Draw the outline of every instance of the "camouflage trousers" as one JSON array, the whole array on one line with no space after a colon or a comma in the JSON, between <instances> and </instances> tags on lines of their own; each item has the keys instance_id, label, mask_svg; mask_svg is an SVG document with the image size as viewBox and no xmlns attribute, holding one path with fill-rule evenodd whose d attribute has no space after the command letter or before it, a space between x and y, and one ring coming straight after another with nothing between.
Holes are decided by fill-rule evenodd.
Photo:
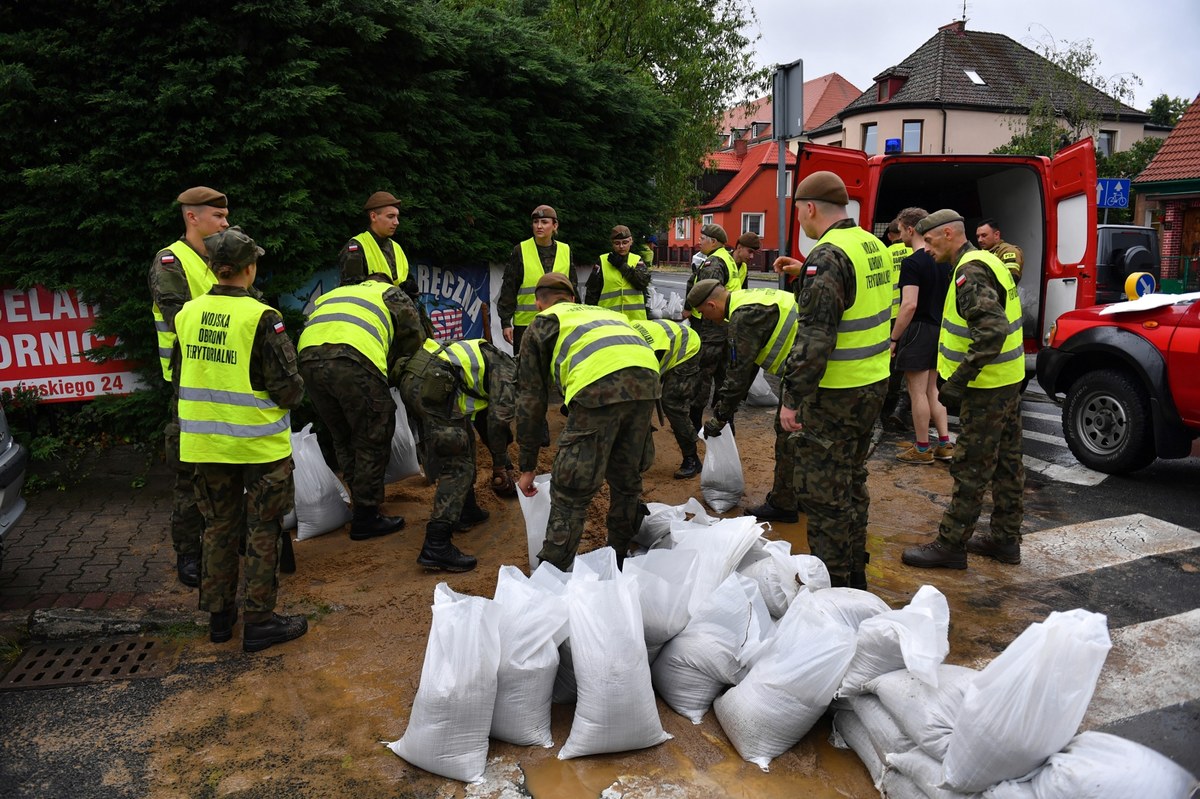
<instances>
[{"instance_id":1,"label":"camouflage trousers","mask_svg":"<svg viewBox=\"0 0 1200 799\"><path fill-rule=\"evenodd\" d=\"M396 405L381 374L347 358L302 359L298 365L309 397L331 435L334 450L345 482L356 506L379 506L384 500L384 476L391 452L391 443L395 428Z\"/></svg>"},{"instance_id":2,"label":"camouflage trousers","mask_svg":"<svg viewBox=\"0 0 1200 799\"><path fill-rule=\"evenodd\" d=\"M790 511L797 510L798 504L795 486L796 474L796 466L795 447L788 432L784 430L779 418L779 412L782 407L782 390L779 403L776 407L774 422L775 437L774 452L775 457L772 488L766 499L768 503L777 508Z\"/></svg>"},{"instance_id":3,"label":"camouflage trousers","mask_svg":"<svg viewBox=\"0 0 1200 799\"><path fill-rule=\"evenodd\" d=\"M474 486L476 475L476 453L475 434L469 419L437 409L431 410L424 407L420 397L420 376L407 372L402 375L399 386L402 399L417 423L428 478L437 482L429 523L443 522L453 525L460 519L468 494Z\"/></svg>"},{"instance_id":4,"label":"camouflage trousers","mask_svg":"<svg viewBox=\"0 0 1200 799\"><path fill-rule=\"evenodd\" d=\"M831 576L846 581L852 571L862 571L867 561L866 535L869 507L866 461L869 453L873 426L880 413L887 382L885 378L871 385L849 389L818 389L802 401L800 409L801 432L790 434L795 465L794 483L799 508L806 513L808 542L811 553L824 561Z\"/></svg>"},{"instance_id":5,"label":"camouflage trousers","mask_svg":"<svg viewBox=\"0 0 1200 799\"><path fill-rule=\"evenodd\" d=\"M239 547L244 523L246 527L245 554L241 560L245 575L245 614L248 621L264 621L275 608L277 593L277 571L282 519L294 502L293 460L290 456L281 460L260 464L235 464L205 463L195 464L194 488L198 506L204 517L206 527L203 542L199 608L210 613L235 608L239 577Z\"/></svg>"},{"instance_id":6,"label":"camouflage trousers","mask_svg":"<svg viewBox=\"0 0 1200 799\"><path fill-rule=\"evenodd\" d=\"M698 354L669 370L662 378L662 397L661 402L664 414L669 423L675 439L684 458L697 456L697 435L698 425L693 424L689 411L694 398L700 394L702 389L702 377Z\"/></svg>"},{"instance_id":7,"label":"camouflage trousers","mask_svg":"<svg viewBox=\"0 0 1200 799\"><path fill-rule=\"evenodd\" d=\"M175 472L172 493L171 536L173 548L177 555L200 555L204 521L203 517L197 507L193 484L194 464L180 461L180 428L177 412L177 400L173 398L171 404L171 420L165 427L165 453L168 465Z\"/></svg>"},{"instance_id":8,"label":"camouflage trousers","mask_svg":"<svg viewBox=\"0 0 1200 799\"><path fill-rule=\"evenodd\" d=\"M938 540L949 547L961 550L972 535L981 512L984 494L990 486L992 495L991 535L999 544L1019 543L1023 512L1023 493L1025 480L1022 451L1021 397L1019 384L994 389L965 389L959 415L961 430L949 470L954 482L951 501L940 522Z\"/></svg>"},{"instance_id":9,"label":"camouflage trousers","mask_svg":"<svg viewBox=\"0 0 1200 799\"><path fill-rule=\"evenodd\" d=\"M715 392L719 390L724 381L729 359L729 343L723 331L706 339L702 338L700 350L692 360L697 360L700 374L698 380L698 389L692 398L691 404L693 416L701 416L705 407L715 400Z\"/></svg>"},{"instance_id":10,"label":"camouflage trousers","mask_svg":"<svg viewBox=\"0 0 1200 799\"><path fill-rule=\"evenodd\" d=\"M654 456L651 422L654 400L630 400L596 408L572 404L567 422L558 439L550 487L551 506L545 541L538 557L565 571L571 567L584 529L587 510L604 480L610 490L610 505L606 523L608 535L607 542L621 557L625 554L642 518L639 508L643 471L652 464Z\"/></svg>"}]
</instances>

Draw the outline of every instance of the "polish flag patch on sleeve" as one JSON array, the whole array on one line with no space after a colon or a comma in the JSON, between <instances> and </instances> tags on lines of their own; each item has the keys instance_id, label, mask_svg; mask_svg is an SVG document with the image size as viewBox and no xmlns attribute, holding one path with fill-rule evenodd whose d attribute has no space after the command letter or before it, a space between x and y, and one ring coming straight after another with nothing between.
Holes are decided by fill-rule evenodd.
<instances>
[{"instance_id":1,"label":"polish flag patch on sleeve","mask_svg":"<svg viewBox=\"0 0 1200 799\"><path fill-rule=\"evenodd\" d=\"M283 321L279 320L274 323L274 329L277 334L281 334L285 332L285 327Z\"/></svg>"},{"instance_id":2,"label":"polish flag patch on sleeve","mask_svg":"<svg viewBox=\"0 0 1200 799\"><path fill-rule=\"evenodd\" d=\"M359 252L359 244L353 243L348 246L348 252Z\"/></svg>"},{"instance_id":3,"label":"polish flag patch on sleeve","mask_svg":"<svg viewBox=\"0 0 1200 799\"><path fill-rule=\"evenodd\" d=\"M817 272L817 266L811 265L806 267L806 276L810 277L815 275Z\"/></svg>"},{"instance_id":4,"label":"polish flag patch on sleeve","mask_svg":"<svg viewBox=\"0 0 1200 799\"><path fill-rule=\"evenodd\" d=\"M167 253L162 256L160 260L162 264L173 264L177 261L173 254Z\"/></svg>"},{"instance_id":5,"label":"polish flag patch on sleeve","mask_svg":"<svg viewBox=\"0 0 1200 799\"><path fill-rule=\"evenodd\" d=\"M956 279L955 283L957 287L961 287L965 282L966 278L966 274L960 274Z\"/></svg>"}]
</instances>

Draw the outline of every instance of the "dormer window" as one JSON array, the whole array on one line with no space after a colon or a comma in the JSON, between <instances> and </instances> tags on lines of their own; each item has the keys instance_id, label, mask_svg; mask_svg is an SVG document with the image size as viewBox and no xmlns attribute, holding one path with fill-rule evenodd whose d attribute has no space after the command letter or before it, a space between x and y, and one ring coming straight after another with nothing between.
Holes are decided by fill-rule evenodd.
<instances>
[{"instance_id":1,"label":"dormer window","mask_svg":"<svg viewBox=\"0 0 1200 799\"><path fill-rule=\"evenodd\" d=\"M982 86L987 85L985 80L974 70L964 70L964 72L969 79L973 84Z\"/></svg>"}]
</instances>

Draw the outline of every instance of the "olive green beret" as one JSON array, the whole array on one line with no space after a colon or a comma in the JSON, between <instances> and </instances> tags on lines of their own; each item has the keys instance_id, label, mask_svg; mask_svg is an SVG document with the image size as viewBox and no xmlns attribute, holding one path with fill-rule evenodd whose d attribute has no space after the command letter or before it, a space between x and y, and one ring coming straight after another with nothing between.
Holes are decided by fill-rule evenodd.
<instances>
[{"instance_id":1,"label":"olive green beret","mask_svg":"<svg viewBox=\"0 0 1200 799\"><path fill-rule=\"evenodd\" d=\"M568 276L558 272L552 271L541 276L537 282L535 290L545 288L552 288L558 290L569 291L578 301L578 293L576 288Z\"/></svg>"},{"instance_id":2,"label":"olive green beret","mask_svg":"<svg viewBox=\"0 0 1200 799\"><path fill-rule=\"evenodd\" d=\"M624 225L618 225L613 227L610 234L610 239L616 241L614 240L632 239L631 229Z\"/></svg>"},{"instance_id":3,"label":"olive green beret","mask_svg":"<svg viewBox=\"0 0 1200 799\"><path fill-rule=\"evenodd\" d=\"M550 219L558 222L555 209L547 205L543 204L536 207L532 212L531 219Z\"/></svg>"},{"instance_id":4,"label":"olive green beret","mask_svg":"<svg viewBox=\"0 0 1200 799\"><path fill-rule=\"evenodd\" d=\"M177 202L185 206L210 206L220 208L226 208L228 203L226 195L206 186L197 186L186 190L177 197Z\"/></svg>"},{"instance_id":5,"label":"olive green beret","mask_svg":"<svg viewBox=\"0 0 1200 799\"><path fill-rule=\"evenodd\" d=\"M716 288L722 285L720 281L711 278L698 281L689 292L686 299L687 306L691 308L698 308L701 304L705 302Z\"/></svg>"},{"instance_id":6,"label":"olive green beret","mask_svg":"<svg viewBox=\"0 0 1200 799\"><path fill-rule=\"evenodd\" d=\"M745 232L737 239L737 245L749 249L757 251L761 248L761 239L755 232Z\"/></svg>"},{"instance_id":7,"label":"olive green beret","mask_svg":"<svg viewBox=\"0 0 1200 799\"><path fill-rule=\"evenodd\" d=\"M923 235L936 228L954 222L964 222L963 217L953 210L949 209L942 209L926 216L917 222L915 229L918 234Z\"/></svg>"},{"instance_id":8,"label":"olive green beret","mask_svg":"<svg viewBox=\"0 0 1200 799\"><path fill-rule=\"evenodd\" d=\"M210 261L214 268L221 265L231 265L240 270L255 262L265 253L238 225L204 238L204 244Z\"/></svg>"},{"instance_id":9,"label":"olive green beret","mask_svg":"<svg viewBox=\"0 0 1200 799\"><path fill-rule=\"evenodd\" d=\"M710 223L702 227L701 234L718 241L723 244L727 244L727 235L724 229L719 225Z\"/></svg>"},{"instance_id":10,"label":"olive green beret","mask_svg":"<svg viewBox=\"0 0 1200 799\"><path fill-rule=\"evenodd\" d=\"M370 196L364 204L363 210L370 211L393 206L399 208L401 204L400 200L392 195L390 192L382 191L377 191Z\"/></svg>"},{"instance_id":11,"label":"olive green beret","mask_svg":"<svg viewBox=\"0 0 1200 799\"><path fill-rule=\"evenodd\" d=\"M845 184L839 176L829 171L817 171L803 179L796 188L793 199L822 201L844 206L850 202Z\"/></svg>"}]
</instances>

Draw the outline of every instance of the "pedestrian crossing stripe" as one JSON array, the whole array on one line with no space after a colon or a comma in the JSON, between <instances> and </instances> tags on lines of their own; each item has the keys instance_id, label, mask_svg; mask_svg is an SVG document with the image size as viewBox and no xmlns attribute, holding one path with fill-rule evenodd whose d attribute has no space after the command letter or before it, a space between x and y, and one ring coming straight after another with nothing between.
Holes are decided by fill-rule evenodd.
<instances>
[{"instance_id":1,"label":"pedestrian crossing stripe","mask_svg":"<svg viewBox=\"0 0 1200 799\"><path fill-rule=\"evenodd\" d=\"M1037 472L1053 480L1084 486L1094 486L1104 481L1109 475L1089 469L1079 464L1067 465L1051 463L1029 455L1023 455L1023 462L1027 470Z\"/></svg>"},{"instance_id":2,"label":"pedestrian crossing stripe","mask_svg":"<svg viewBox=\"0 0 1200 799\"><path fill-rule=\"evenodd\" d=\"M1125 516L1074 524L1025 535L1022 540L1022 565L1010 573L1015 582L1042 582L1069 575L1117 565L1139 558L1175 551L1200 547L1200 532L1141 514Z\"/></svg>"}]
</instances>

